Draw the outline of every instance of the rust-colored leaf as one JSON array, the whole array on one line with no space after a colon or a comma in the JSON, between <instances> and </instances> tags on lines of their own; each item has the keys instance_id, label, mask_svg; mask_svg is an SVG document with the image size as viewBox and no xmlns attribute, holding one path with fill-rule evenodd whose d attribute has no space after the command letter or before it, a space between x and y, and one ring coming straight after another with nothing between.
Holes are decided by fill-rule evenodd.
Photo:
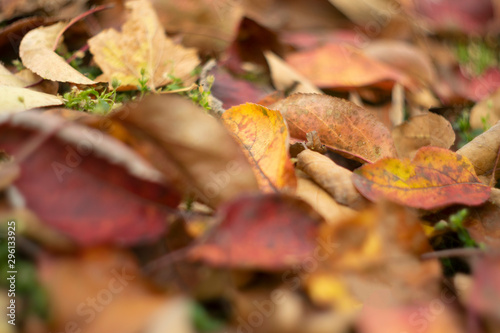
<instances>
[{"instance_id":1,"label":"rust-colored leaf","mask_svg":"<svg viewBox=\"0 0 500 333\"><path fill-rule=\"evenodd\" d=\"M22 158L18 163L22 171L14 184L24 197L27 206L44 222L69 236L82 246L105 243L122 244L133 244L159 237L166 229L166 218L170 213L172 208L178 205L180 198L178 192L166 185L165 179L138 155L116 140L98 131L80 125L67 122L58 117L33 111L27 111L7 116L0 116L0 148L17 158ZM21 156L26 145L35 143L41 145L25 157ZM41 133L51 133L46 140Z\"/></svg>"},{"instance_id":2,"label":"rust-colored leaf","mask_svg":"<svg viewBox=\"0 0 500 333\"><path fill-rule=\"evenodd\" d=\"M176 44L169 38L165 34L157 16L150 2L146 0L127 1L126 5L130 13L126 22L123 26L121 32L111 29L106 30L93 37L88 43L95 60L104 73L100 78L109 82L115 79L119 80L124 88L136 89L139 84L139 80L144 77L148 80L147 85L152 89L165 85L172 82L172 77L176 77L186 81L194 81L191 73L200 62L195 49L187 48Z\"/></svg>"},{"instance_id":3,"label":"rust-colored leaf","mask_svg":"<svg viewBox=\"0 0 500 333\"><path fill-rule=\"evenodd\" d=\"M406 87L413 88L414 86L406 75L366 55L357 49L347 44L330 43L312 50L300 51L290 55L286 58L286 62L307 78L314 84L321 88L340 88L349 89L362 86L373 85L390 89L395 82L399 82Z\"/></svg>"},{"instance_id":4,"label":"rust-colored leaf","mask_svg":"<svg viewBox=\"0 0 500 333\"><path fill-rule=\"evenodd\" d=\"M416 154L413 160L389 158L382 159L373 164L365 165L354 171L353 176L354 185L364 196L373 201L377 201L383 198L414 208L430 209L441 208L453 204L478 205L488 200L491 191L489 187L481 183L475 173L474 168L467 158L445 149L434 147L422 147Z\"/></svg>"},{"instance_id":5,"label":"rust-colored leaf","mask_svg":"<svg viewBox=\"0 0 500 333\"><path fill-rule=\"evenodd\" d=\"M273 191L273 189L289 188L294 189L296 185L296 180L294 168L288 153L289 139L288 129L280 112L255 104L247 103L247 104L236 106L228 110L222 115L222 119L227 128L234 134L243 150L246 154L253 169L261 189L265 191Z\"/></svg>"},{"instance_id":6,"label":"rust-colored leaf","mask_svg":"<svg viewBox=\"0 0 500 333\"><path fill-rule=\"evenodd\" d=\"M325 95L311 94L295 94L272 105L271 108L280 111L286 119L291 136L305 141L307 132L317 131L323 144L334 150L341 152L359 160L371 162L383 157L395 156L395 148L390 134L387 128L370 113L364 109L346 100Z\"/></svg>"},{"instance_id":7,"label":"rust-colored leaf","mask_svg":"<svg viewBox=\"0 0 500 333\"><path fill-rule=\"evenodd\" d=\"M190 253L190 259L200 259L213 265L237 268L255 268L269 270L281 270L299 262L311 254L315 247L317 229L320 218L318 214L311 209L309 205L298 199L293 197L275 194L241 198L221 208L219 214L222 220L208 240L204 243L193 248Z\"/></svg>"}]
</instances>

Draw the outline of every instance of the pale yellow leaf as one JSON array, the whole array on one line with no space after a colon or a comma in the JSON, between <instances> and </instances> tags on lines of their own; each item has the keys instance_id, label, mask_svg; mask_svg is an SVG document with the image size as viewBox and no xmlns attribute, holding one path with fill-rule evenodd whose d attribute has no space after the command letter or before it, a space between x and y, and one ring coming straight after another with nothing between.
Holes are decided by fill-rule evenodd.
<instances>
[{"instance_id":1,"label":"pale yellow leaf","mask_svg":"<svg viewBox=\"0 0 500 333\"><path fill-rule=\"evenodd\" d=\"M0 86L0 114L5 114L17 112L39 107L59 105L63 104L62 100L53 95L39 92L24 88L8 86Z\"/></svg>"},{"instance_id":2,"label":"pale yellow leaf","mask_svg":"<svg viewBox=\"0 0 500 333\"><path fill-rule=\"evenodd\" d=\"M20 44L19 53L24 66L45 79L55 81L89 85L95 84L95 82L86 77L73 68L61 57L55 53L53 49L58 35L66 26L66 22L60 22L47 27L40 27L32 30L25 35Z\"/></svg>"},{"instance_id":3,"label":"pale yellow leaf","mask_svg":"<svg viewBox=\"0 0 500 333\"><path fill-rule=\"evenodd\" d=\"M166 36L156 14L150 2L145 0L128 1L126 5L129 12L128 17L120 32L113 29L105 30L89 40L90 52L94 55L94 59L103 72L101 79L110 82L114 79L120 80L121 86L133 88L139 85L139 81L143 76L141 70L145 72L144 77L148 80L147 86L154 89L172 82L172 76L179 78L185 83L190 84L194 79L191 74L200 62L195 49L187 48L176 44Z\"/></svg>"}]
</instances>

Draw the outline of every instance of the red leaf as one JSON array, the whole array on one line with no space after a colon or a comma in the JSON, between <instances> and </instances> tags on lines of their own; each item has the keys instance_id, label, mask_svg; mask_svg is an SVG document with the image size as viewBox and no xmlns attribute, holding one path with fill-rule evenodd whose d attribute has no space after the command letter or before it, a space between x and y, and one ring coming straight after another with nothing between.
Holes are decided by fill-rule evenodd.
<instances>
[{"instance_id":1,"label":"red leaf","mask_svg":"<svg viewBox=\"0 0 500 333\"><path fill-rule=\"evenodd\" d=\"M19 161L21 173L15 184L25 199L27 206L37 214L44 222L68 235L78 243L85 246L103 243L132 244L158 237L166 228L165 220L172 207L176 207L180 201L179 194L166 185L159 172L153 169L136 154L114 138L106 136L101 132L72 123L65 123L63 119L50 115L27 111L7 117L0 118L0 148L16 157L31 139L44 132L55 132L38 149Z\"/></svg>"},{"instance_id":2,"label":"red leaf","mask_svg":"<svg viewBox=\"0 0 500 333\"><path fill-rule=\"evenodd\" d=\"M200 259L214 265L236 268L256 268L268 270L281 270L299 262L311 254L315 247L317 228L320 218L305 202L293 197L274 194L241 198L225 206L220 210L221 222L206 243L201 244L192 249L190 253L190 259Z\"/></svg>"}]
</instances>

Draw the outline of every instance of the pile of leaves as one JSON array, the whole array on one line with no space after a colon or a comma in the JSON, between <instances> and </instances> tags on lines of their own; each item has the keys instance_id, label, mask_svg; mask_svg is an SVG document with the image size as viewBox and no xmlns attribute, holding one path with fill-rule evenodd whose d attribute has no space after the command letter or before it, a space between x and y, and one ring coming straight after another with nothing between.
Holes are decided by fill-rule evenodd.
<instances>
[{"instance_id":1,"label":"pile of leaves","mask_svg":"<svg viewBox=\"0 0 500 333\"><path fill-rule=\"evenodd\" d=\"M500 1L332 0L257 1L206 0L22 1L0 1L0 210L0 258L2 262L0 303L5 309L10 303L6 264L12 257L7 245L8 225L15 221L16 314L14 326L4 319L0 325L1 332L331 332L497 332L500 325L500 193L498 184L500 147Z\"/></svg>"}]
</instances>

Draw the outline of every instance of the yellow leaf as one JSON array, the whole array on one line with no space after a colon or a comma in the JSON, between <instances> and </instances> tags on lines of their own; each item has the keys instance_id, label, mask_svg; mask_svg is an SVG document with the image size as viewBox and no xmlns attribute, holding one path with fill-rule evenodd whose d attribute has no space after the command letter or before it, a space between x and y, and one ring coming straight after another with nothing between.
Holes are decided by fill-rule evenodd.
<instances>
[{"instance_id":1,"label":"yellow leaf","mask_svg":"<svg viewBox=\"0 0 500 333\"><path fill-rule=\"evenodd\" d=\"M54 52L54 45L60 32L66 28L66 22L60 22L47 27L40 27L32 30L26 34L22 40L19 48L19 52L23 65L42 77L42 78L55 81L89 85L95 84L95 82L86 77L73 68L61 57Z\"/></svg>"},{"instance_id":2,"label":"yellow leaf","mask_svg":"<svg viewBox=\"0 0 500 333\"><path fill-rule=\"evenodd\" d=\"M289 137L288 130L281 113L256 104L248 103L247 104L236 106L228 110L223 114L222 119L229 130L235 135L247 156L251 164L258 181L259 188L270 191L274 189L288 188L295 189L297 183L293 166L288 155Z\"/></svg>"},{"instance_id":3,"label":"yellow leaf","mask_svg":"<svg viewBox=\"0 0 500 333\"><path fill-rule=\"evenodd\" d=\"M172 76L179 78L185 82L189 79L193 80L191 73L200 62L195 49L189 48L174 44L172 40L166 36L155 12L150 2L145 0L128 1L126 5L129 11L129 15L120 33L113 29L105 30L89 40L89 48L96 62L102 70L104 74L99 78L109 82L115 79L121 81L121 86L135 88L143 77L148 79L147 86L152 89L162 86L172 82Z\"/></svg>"}]
</instances>

